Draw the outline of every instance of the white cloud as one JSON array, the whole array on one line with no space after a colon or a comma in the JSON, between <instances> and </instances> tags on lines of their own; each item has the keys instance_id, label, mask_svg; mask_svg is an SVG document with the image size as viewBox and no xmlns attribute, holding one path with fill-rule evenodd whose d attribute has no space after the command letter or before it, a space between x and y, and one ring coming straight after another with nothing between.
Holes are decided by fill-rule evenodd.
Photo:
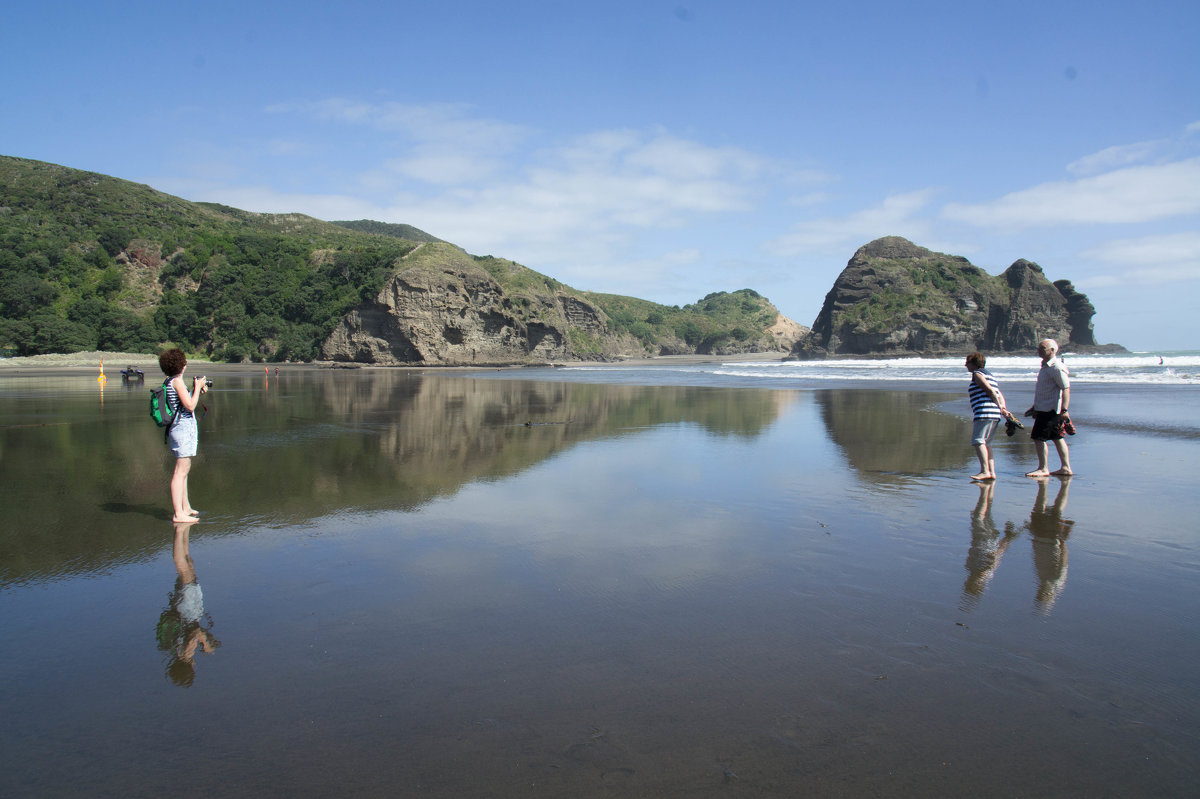
<instances>
[{"instance_id":1,"label":"white cloud","mask_svg":"<svg viewBox=\"0 0 1200 799\"><path fill-rule=\"evenodd\" d=\"M304 113L322 119L353 123L359 123L369 121L373 114L373 108L370 104L337 98L320 101L307 101L295 103L278 103L266 107L266 112L279 114Z\"/></svg>"},{"instance_id":2,"label":"white cloud","mask_svg":"<svg viewBox=\"0 0 1200 799\"><path fill-rule=\"evenodd\" d=\"M525 129L491 121L471 119L463 107L379 105L333 100L271 108L274 113L301 113L318 120L354 127L363 132L359 156L372 166L342 180L343 189L325 196L310 190L291 192L263 188L265 180L238 187L232 178L223 184L206 174L191 180L161 180L158 185L192 199L217 201L259 212L300 212L324 219L366 218L411 224L474 252L505 255L537 268L560 269L569 264L614 264L637 235L703 224L717 215L750 211L761 192L761 176L773 172L765 160L737 147L712 147L659 130L601 130L531 151ZM320 125L312 136L324 135Z\"/></svg>"},{"instance_id":3,"label":"white cloud","mask_svg":"<svg viewBox=\"0 0 1200 799\"><path fill-rule=\"evenodd\" d=\"M936 193L937 189L924 189L917 191L889 196L879 205L840 217L826 217L802 222L794 226L792 231L768 243L766 247L770 253L780 256L794 256L818 253L840 253L855 249L868 241L887 235L900 235L920 243L930 238L930 229L927 222L916 216L927 207Z\"/></svg>"},{"instance_id":4,"label":"white cloud","mask_svg":"<svg viewBox=\"0 0 1200 799\"><path fill-rule=\"evenodd\" d=\"M620 293L631 293L636 296L663 295L676 293L681 285L688 285L691 269L702 260L702 252L696 249L683 249L661 253L655 256L624 260L617 258L605 263L597 263L589 260L573 261L554 276L581 289L612 293L615 285L621 287ZM582 257L586 259L587 255L581 252Z\"/></svg>"},{"instance_id":5,"label":"white cloud","mask_svg":"<svg viewBox=\"0 0 1200 799\"><path fill-rule=\"evenodd\" d=\"M1118 264L1137 265L1157 265L1191 260L1200 262L1200 232L1190 231L1180 233L1157 235L1138 238L1115 240L1083 252L1081 256Z\"/></svg>"},{"instance_id":6,"label":"white cloud","mask_svg":"<svg viewBox=\"0 0 1200 799\"><path fill-rule=\"evenodd\" d=\"M1092 276L1075 281L1076 286L1082 290L1090 290L1118 286L1135 286L1157 285L1195 281L1200 280L1200 261L1195 262L1153 268L1137 269L1119 274L1104 274Z\"/></svg>"},{"instance_id":7,"label":"white cloud","mask_svg":"<svg viewBox=\"0 0 1200 799\"><path fill-rule=\"evenodd\" d=\"M764 161L743 150L731 147L716 148L662 134L631 150L627 159L627 166L638 171L650 172L670 179L687 181L702 180L718 180L727 176L744 179L756 177L764 168Z\"/></svg>"},{"instance_id":8,"label":"white cloud","mask_svg":"<svg viewBox=\"0 0 1200 799\"><path fill-rule=\"evenodd\" d=\"M533 136L533 131L522 126L496 120L471 117L469 106L457 104L414 105L397 103L372 104L340 98L319 101L272 105L266 110L271 113L304 115L316 120L366 128L375 133L402 137L391 146L403 153L386 160L382 168L398 177L405 177L437 185L460 185L485 179L500 168L504 158ZM378 176L369 172L360 178L365 186L378 183Z\"/></svg>"},{"instance_id":9,"label":"white cloud","mask_svg":"<svg viewBox=\"0 0 1200 799\"><path fill-rule=\"evenodd\" d=\"M311 149L307 143L300 141L284 139L275 139L267 141L264 145L266 152L273 156L280 157L298 157L311 155Z\"/></svg>"},{"instance_id":10,"label":"white cloud","mask_svg":"<svg viewBox=\"0 0 1200 799\"><path fill-rule=\"evenodd\" d=\"M795 207L805 208L825 204L830 200L830 195L825 192L810 192L805 194L791 197L787 201L788 204Z\"/></svg>"},{"instance_id":11,"label":"white cloud","mask_svg":"<svg viewBox=\"0 0 1200 799\"><path fill-rule=\"evenodd\" d=\"M1170 163L1126 168L1074 181L1050 182L1006 195L993 202L973 205L949 204L942 211L943 218L990 228L1013 228L1073 224L1120 224L1137 223L1200 212L1200 157Z\"/></svg>"},{"instance_id":12,"label":"white cloud","mask_svg":"<svg viewBox=\"0 0 1200 799\"><path fill-rule=\"evenodd\" d=\"M1080 257L1102 262L1121 271L1103 274L1079 282L1086 287L1108 286L1126 284L1156 284L1200 280L1200 232L1189 231L1177 233L1111 241L1080 253Z\"/></svg>"},{"instance_id":13,"label":"white cloud","mask_svg":"<svg viewBox=\"0 0 1200 799\"><path fill-rule=\"evenodd\" d=\"M1165 142L1161 140L1157 140L1106 148L1099 152L1080 159L1068 165L1067 170L1074 175L1085 176L1098 174L1149 160Z\"/></svg>"},{"instance_id":14,"label":"white cloud","mask_svg":"<svg viewBox=\"0 0 1200 799\"><path fill-rule=\"evenodd\" d=\"M1132 166L1139 163L1162 162L1179 158L1190 148L1186 140L1190 135L1200 130L1200 121L1186 126L1182 135L1166 138L1109 147L1098 152L1081 158L1066 167L1069 172L1078 177L1086 177Z\"/></svg>"},{"instance_id":15,"label":"white cloud","mask_svg":"<svg viewBox=\"0 0 1200 799\"><path fill-rule=\"evenodd\" d=\"M407 177L429 184L451 186L468 184L473 181L488 178L502 166L499 161L444 147L417 148L412 157L388 159L383 166L383 174L375 170L360 175L359 179L364 186L373 185L381 188L395 185L400 178Z\"/></svg>"},{"instance_id":16,"label":"white cloud","mask_svg":"<svg viewBox=\"0 0 1200 799\"><path fill-rule=\"evenodd\" d=\"M414 203L398 203L387 207L385 221L406 221L471 249L479 246L533 263L605 262L638 231L681 228L717 214L749 211L756 188L753 179L759 160L743 152L725 148L715 148L665 135L610 130L574 139L556 150L541 152L537 166L516 169L476 188L448 190Z\"/></svg>"}]
</instances>

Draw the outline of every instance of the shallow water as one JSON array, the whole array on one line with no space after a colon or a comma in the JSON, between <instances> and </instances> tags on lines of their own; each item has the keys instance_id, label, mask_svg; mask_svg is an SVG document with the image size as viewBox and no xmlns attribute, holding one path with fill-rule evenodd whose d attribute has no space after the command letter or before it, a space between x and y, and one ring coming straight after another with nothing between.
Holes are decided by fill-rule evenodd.
<instances>
[{"instance_id":1,"label":"shallow water","mask_svg":"<svg viewBox=\"0 0 1200 799\"><path fill-rule=\"evenodd\" d=\"M1034 456L1027 438L999 439L997 485L974 486L965 397L943 385L786 390L531 380L519 372L458 375L386 370L296 371L277 378L216 373L191 482L192 501L204 514L186 541L203 594L203 616L168 633L184 541L169 522L169 458L146 412L146 386L98 388L93 378L0 379L0 716L0 795L138 795L184 789L209 795L670 796L1187 795L1195 787L1200 716L1195 681L1198 558L1194 392L1095 386L1075 393L1074 479L1026 480ZM188 636L213 648L186 658Z\"/></svg>"}]
</instances>

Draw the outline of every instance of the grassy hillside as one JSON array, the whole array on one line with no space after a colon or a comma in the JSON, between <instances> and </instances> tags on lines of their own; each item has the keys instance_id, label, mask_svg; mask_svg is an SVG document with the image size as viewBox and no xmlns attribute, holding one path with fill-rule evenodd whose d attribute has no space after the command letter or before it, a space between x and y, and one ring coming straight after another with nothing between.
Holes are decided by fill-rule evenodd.
<instances>
[{"instance_id":1,"label":"grassy hillside","mask_svg":"<svg viewBox=\"0 0 1200 799\"><path fill-rule=\"evenodd\" d=\"M192 203L127 181L35 161L0 157L0 345L21 355L99 349L150 352L166 342L225 360L310 360L339 317L364 298L375 295L399 258L417 246L410 241L358 232L298 214L263 215L213 204Z\"/></svg>"},{"instance_id":2,"label":"grassy hillside","mask_svg":"<svg viewBox=\"0 0 1200 799\"><path fill-rule=\"evenodd\" d=\"M473 256L414 227L367 221L329 223L299 214L259 214L211 203L194 203L127 181L37 161L0 156L0 351L21 355L99 350L152 353L168 343L221 361L312 360L343 314L375 297L406 255L404 266L447 267L470 265L486 270L532 319L556 291L587 298L607 312L614 334L632 333L651 353L741 351L753 348L778 312L752 290L715 294L682 309L619 296L578 292L554 279L502 258Z\"/></svg>"},{"instance_id":3,"label":"grassy hillside","mask_svg":"<svg viewBox=\"0 0 1200 799\"><path fill-rule=\"evenodd\" d=\"M776 321L779 312L767 299L749 288L730 293L719 292L708 295L696 303L681 307L660 305L649 301L624 296L586 292L585 296L603 309L614 325L641 340L648 350L654 351L673 341L673 351L681 352L714 353L768 351L775 345L764 331Z\"/></svg>"},{"instance_id":4,"label":"grassy hillside","mask_svg":"<svg viewBox=\"0 0 1200 799\"><path fill-rule=\"evenodd\" d=\"M370 220L356 220L354 221L334 221L330 224L361 232L394 237L416 242L438 242L442 240L410 225L379 222Z\"/></svg>"}]
</instances>

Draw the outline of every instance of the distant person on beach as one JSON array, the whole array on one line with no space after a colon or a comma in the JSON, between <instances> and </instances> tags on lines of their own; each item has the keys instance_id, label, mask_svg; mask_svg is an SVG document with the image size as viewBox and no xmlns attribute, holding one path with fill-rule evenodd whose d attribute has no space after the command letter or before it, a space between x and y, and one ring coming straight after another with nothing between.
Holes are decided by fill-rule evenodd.
<instances>
[{"instance_id":1,"label":"distant person on beach","mask_svg":"<svg viewBox=\"0 0 1200 799\"><path fill-rule=\"evenodd\" d=\"M966 359L966 368L971 374L968 392L973 414L973 431L972 442L979 460L980 471L970 479L977 481L996 480L994 453L990 442L998 426L1008 416L1005 401L994 377L985 369L986 357L978 352L972 352Z\"/></svg>"},{"instance_id":2,"label":"distant person on beach","mask_svg":"<svg viewBox=\"0 0 1200 799\"><path fill-rule=\"evenodd\" d=\"M168 404L177 409L177 415L168 430L168 444L177 458L170 484L170 488L173 510L173 523L186 523L198 521L199 513L191 507L188 494L188 478L192 458L196 455L198 447L198 428L194 413L201 395L207 391L207 382L204 376L194 377L191 393L187 389L182 376L187 366L186 356L179 348L164 351L159 357L159 364L164 374L170 378L166 391Z\"/></svg>"},{"instance_id":3,"label":"distant person on beach","mask_svg":"<svg viewBox=\"0 0 1200 799\"><path fill-rule=\"evenodd\" d=\"M1038 344L1038 354L1043 360L1036 380L1034 404L1026 414L1035 416L1031 434L1038 457L1038 468L1025 475L1029 477L1068 476L1072 474L1067 443L1064 439L1060 419L1069 420L1070 388L1069 374L1061 360L1057 358L1058 344L1052 339L1045 339ZM1052 473L1048 469L1048 441L1054 441L1060 462L1060 468Z\"/></svg>"}]
</instances>

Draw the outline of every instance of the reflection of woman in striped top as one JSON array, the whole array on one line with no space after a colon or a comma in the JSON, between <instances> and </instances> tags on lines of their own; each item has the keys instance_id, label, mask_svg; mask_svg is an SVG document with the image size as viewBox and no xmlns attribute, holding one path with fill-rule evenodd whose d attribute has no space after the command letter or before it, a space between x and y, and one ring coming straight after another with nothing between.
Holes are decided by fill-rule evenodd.
<instances>
[{"instance_id":1,"label":"reflection of woman in striped top","mask_svg":"<svg viewBox=\"0 0 1200 799\"><path fill-rule=\"evenodd\" d=\"M980 472L972 476L972 480L994 480L996 476L994 453L990 443L999 423L1008 416L1004 398L995 379L985 368L986 357L978 352L972 352L966 359L966 367L971 374L969 393L973 414L973 433L972 440L980 465Z\"/></svg>"}]
</instances>

